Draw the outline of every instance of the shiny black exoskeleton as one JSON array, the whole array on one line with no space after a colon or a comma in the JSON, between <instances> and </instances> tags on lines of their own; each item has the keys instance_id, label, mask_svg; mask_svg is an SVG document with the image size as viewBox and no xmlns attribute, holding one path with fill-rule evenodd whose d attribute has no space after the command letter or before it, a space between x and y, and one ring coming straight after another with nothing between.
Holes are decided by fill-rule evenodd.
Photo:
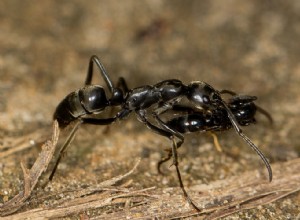
<instances>
[{"instance_id":1,"label":"shiny black exoskeleton","mask_svg":"<svg viewBox=\"0 0 300 220\"><path fill-rule=\"evenodd\" d=\"M245 107L247 103L242 105L238 104L245 101L245 99L236 100L228 103L221 96L222 93L236 94L228 90L218 91L208 84L201 81L196 81L186 85L180 81L175 79L166 80L153 85L146 85L129 90L124 79L120 78L116 87L114 86L99 59L95 55L90 58L88 72L84 87L69 94L58 106L54 114L54 119L58 120L60 126L62 129L74 121L79 122L72 131L65 144L61 149L59 157L50 177L51 180L63 153L72 140L79 125L80 124L108 125L118 120L122 120L132 112L136 113L138 119L145 124L148 128L157 133L170 139L173 143L170 157L173 156L173 165L175 166L181 189L189 202L196 210L200 210L192 201L186 191L182 182L178 162L177 149L183 144L184 140L183 132L178 131L178 126L182 126L179 118L173 122L165 122L159 117L163 114L168 114L172 110L176 110L176 106L180 106L183 99L196 109L202 112L212 112L212 117L215 121L218 116L219 124L219 129L225 129L223 126L233 127L238 134L261 158L264 162L269 172L269 179L272 180L272 170L266 158L261 152L242 131L240 126L250 122L244 121L246 114L249 119L254 119L250 114L255 114L255 109L252 113L249 107ZM107 98L104 88L98 85L91 85L93 74L93 63L97 64L111 94L111 97ZM119 110L113 117L105 118L100 118L102 112L105 108L117 106ZM211 122L206 121L205 126L212 128ZM156 125L151 122L150 118L154 119ZM208 115L202 115L206 120L208 119ZM187 110L182 108L181 112L183 113ZM92 114L98 117L91 117Z\"/></svg>"},{"instance_id":2,"label":"shiny black exoskeleton","mask_svg":"<svg viewBox=\"0 0 300 220\"><path fill-rule=\"evenodd\" d=\"M93 55L90 59L87 77L85 82L85 86L73 92L68 95L60 102L55 111L53 118L57 120L61 128L64 128L72 122L83 117L87 118L90 114L98 114L102 112L106 107L111 106L115 106L123 104L123 92L121 89L114 87L112 82L107 73L104 67L99 60L97 56ZM111 94L111 98L107 98L105 91L103 87L98 85L91 85L93 74L93 62L97 65L109 89ZM112 123L114 119L99 119L97 124L108 124Z\"/></svg>"},{"instance_id":3,"label":"shiny black exoskeleton","mask_svg":"<svg viewBox=\"0 0 300 220\"><path fill-rule=\"evenodd\" d=\"M201 132L212 131L223 131L232 128L232 124L229 118L226 110L222 107L210 110L206 110L198 111L188 107L180 106L180 112L186 112L186 114L173 118L167 121L166 125L175 130L181 133ZM254 102L257 98L254 96L244 96L238 95L233 97L229 100L227 104L229 108L232 112L236 119L239 125L243 126L247 126L256 122L255 115L257 111L257 107Z\"/></svg>"}]
</instances>

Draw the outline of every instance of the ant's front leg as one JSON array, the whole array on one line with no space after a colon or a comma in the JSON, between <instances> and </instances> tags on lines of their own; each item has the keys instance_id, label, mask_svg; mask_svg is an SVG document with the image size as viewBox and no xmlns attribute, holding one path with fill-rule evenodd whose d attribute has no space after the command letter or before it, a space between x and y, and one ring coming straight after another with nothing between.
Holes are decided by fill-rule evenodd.
<instances>
[{"instance_id":1,"label":"ant's front leg","mask_svg":"<svg viewBox=\"0 0 300 220\"><path fill-rule=\"evenodd\" d=\"M130 91L129 90L128 86L124 78L123 77L119 77L117 84L117 88L121 88L123 90L124 94L126 94Z\"/></svg>"},{"instance_id":2,"label":"ant's front leg","mask_svg":"<svg viewBox=\"0 0 300 220\"><path fill-rule=\"evenodd\" d=\"M146 125L149 129L158 134L162 136L166 137L170 139L172 137L172 133L171 133L160 128L154 125L150 122L148 120L146 116L146 111L144 110L138 110L140 111L136 111L136 112L138 119L139 120Z\"/></svg>"}]
</instances>

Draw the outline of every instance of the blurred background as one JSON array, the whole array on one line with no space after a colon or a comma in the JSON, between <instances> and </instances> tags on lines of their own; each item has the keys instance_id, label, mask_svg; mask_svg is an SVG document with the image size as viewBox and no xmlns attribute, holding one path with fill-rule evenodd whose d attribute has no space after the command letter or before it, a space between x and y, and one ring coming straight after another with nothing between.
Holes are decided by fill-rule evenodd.
<instances>
[{"instance_id":1,"label":"blurred background","mask_svg":"<svg viewBox=\"0 0 300 220\"><path fill-rule=\"evenodd\" d=\"M260 147L272 163L286 161L299 157L300 151L299 128L300 97L299 93L300 71L299 59L300 55L300 2L296 0L284 1L269 1L265 0L243 1L234 0L194 1L131 0L123 1L87 1L79 0L69 1L5 0L0 2L0 136L4 144L7 137L17 138L44 128L44 135L51 134L52 115L58 103L69 93L83 86L90 56L94 54L99 56L107 71L115 81L121 76L125 78L130 88L148 84L154 84L162 80L176 78L186 83L198 80L207 82L217 89L228 89L245 94L258 96L258 104L269 112L274 118L274 125L270 126L267 120L261 115L257 116L258 124L245 129L245 133ZM53 190L84 184L90 184L96 180L103 180L126 171L133 165L131 158L144 157L134 179L137 186L144 187L154 186L161 187L178 186L174 172L170 172L165 178L156 174L156 163L164 153L163 149L170 146L170 142L152 133L133 116L128 120L112 125L107 133L102 132L107 128L91 126L84 126L80 131L57 173L56 185L52 183ZM185 183L191 185L222 179L257 168L264 169L257 155L231 131L219 135L219 140L224 148L225 154L217 153L209 136L202 134L188 136L185 144L180 151ZM8 192L8 197L15 195L19 188L20 183L18 179L22 176L19 161L24 160L31 166L38 154L40 147L36 146L1 159L1 189ZM300 199L299 194L266 206L261 210L251 210L236 214L237 218L246 214L254 218L261 214L270 217L266 210L272 210L278 216L284 216L288 213L296 213ZM104 85L102 79L96 73L94 83ZM285 213L279 211L284 205L286 209Z\"/></svg>"}]
</instances>

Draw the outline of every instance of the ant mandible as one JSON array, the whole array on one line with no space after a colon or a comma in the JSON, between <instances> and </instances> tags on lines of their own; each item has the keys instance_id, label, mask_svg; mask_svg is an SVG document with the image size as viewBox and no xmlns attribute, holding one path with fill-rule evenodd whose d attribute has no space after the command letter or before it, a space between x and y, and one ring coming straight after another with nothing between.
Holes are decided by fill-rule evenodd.
<instances>
[{"instance_id":1,"label":"ant mandible","mask_svg":"<svg viewBox=\"0 0 300 220\"><path fill-rule=\"evenodd\" d=\"M78 121L60 151L57 161L49 178L51 181L63 153L72 140L80 124L109 125L117 120L121 120L127 117L131 112L135 112L138 119L145 124L148 128L157 133L168 138L173 142L172 148L173 165L175 166L180 185L185 197L188 201L196 210L201 211L191 199L186 191L182 182L178 162L177 149L183 144L184 140L183 134L173 129L158 116L172 109L185 97L195 108L207 110L214 110L223 109L225 116L239 135L261 158L267 167L269 174L270 182L272 178L272 170L266 158L251 140L242 132L237 119L226 102L221 98L221 93L205 82L199 81L192 82L186 86L180 81L175 79L165 80L154 85L146 85L129 90L125 81L123 78L119 78L117 87L114 86L105 69L97 56L93 55L90 59L87 76L85 82L85 86L71 93L64 98L57 107L53 117L58 121L60 128L65 127L74 121ZM106 97L104 88L98 85L91 85L93 74L93 66L94 62L98 66L99 70L107 85L111 94L110 98ZM100 118L88 117L93 114L98 116L106 107L118 106L122 108L114 117L106 118ZM148 118L149 116L154 118L158 126L151 123ZM233 93L228 90L224 90L224 92ZM176 137L180 141L175 141Z\"/></svg>"}]
</instances>

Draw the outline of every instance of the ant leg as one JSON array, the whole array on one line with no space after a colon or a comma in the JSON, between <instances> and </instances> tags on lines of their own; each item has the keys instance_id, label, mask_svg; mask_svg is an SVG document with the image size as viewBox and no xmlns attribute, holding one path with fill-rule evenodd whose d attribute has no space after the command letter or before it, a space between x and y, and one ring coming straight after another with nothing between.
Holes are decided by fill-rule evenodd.
<instances>
[{"instance_id":1,"label":"ant leg","mask_svg":"<svg viewBox=\"0 0 300 220\"><path fill-rule=\"evenodd\" d=\"M265 110L259 106L255 105L258 111L261 113L269 120L270 124L273 124L273 119L271 115ZM237 95L238 94L230 90L221 90L220 93L223 94L229 94L233 96Z\"/></svg>"},{"instance_id":2,"label":"ant leg","mask_svg":"<svg viewBox=\"0 0 300 220\"><path fill-rule=\"evenodd\" d=\"M94 118L81 118L82 123L86 124L101 125L107 125L111 124L117 120L119 118L115 117L111 117L113 118L106 118L102 119Z\"/></svg>"},{"instance_id":3,"label":"ant leg","mask_svg":"<svg viewBox=\"0 0 300 220\"><path fill-rule=\"evenodd\" d=\"M183 192L184 195L187 200L193 207L195 209L199 212L202 210L196 206L185 189L184 185L182 181L181 174L179 169L178 162L177 148L178 148L182 145L184 137L179 133L175 135L171 132L169 131L174 131L171 129L167 127L164 123L158 116L156 117L158 122L163 125L162 127L167 129L168 130L164 130L157 127L153 125L149 122L145 116L145 111L141 110L136 112L140 120L147 125L147 127L159 134L168 137L173 142L171 154L173 157L173 164L171 165L175 165L177 176L179 181L180 187ZM182 140L178 142L175 141L174 136L179 137L177 136L182 136Z\"/></svg>"},{"instance_id":4,"label":"ant leg","mask_svg":"<svg viewBox=\"0 0 300 220\"><path fill-rule=\"evenodd\" d=\"M117 117L115 117L113 118L100 119L94 118L82 118L83 123L87 124L100 125L107 125L104 129L103 132L105 134L107 134L109 130L109 126L108 125L109 125L116 121L117 119Z\"/></svg>"},{"instance_id":5,"label":"ant leg","mask_svg":"<svg viewBox=\"0 0 300 220\"><path fill-rule=\"evenodd\" d=\"M178 104L174 104L172 107L172 110L176 112L184 113L188 114L192 114L196 112L194 109L188 106ZM172 151L169 149L165 150L168 151L168 155L160 160L157 165L157 169L160 174L164 175L164 174L161 170L161 165L171 159L172 155ZM165 112L160 113L162 114Z\"/></svg>"},{"instance_id":6,"label":"ant leg","mask_svg":"<svg viewBox=\"0 0 300 220\"><path fill-rule=\"evenodd\" d=\"M155 119L162 128L172 134L172 136L174 136L178 138L179 140L176 144L177 148L179 148L183 143L184 141L184 136L180 133L172 129L163 122L155 112L152 114ZM176 157L177 153L177 149L176 148L176 152L174 152L174 149L173 152L173 162L172 166L173 165L177 163L177 159ZM174 153L176 154L175 156Z\"/></svg>"},{"instance_id":7,"label":"ant leg","mask_svg":"<svg viewBox=\"0 0 300 220\"><path fill-rule=\"evenodd\" d=\"M216 147L217 151L222 152L222 148L218 140L218 138L216 134L211 131L209 131L209 133L213 138L214 146Z\"/></svg>"},{"instance_id":8,"label":"ant leg","mask_svg":"<svg viewBox=\"0 0 300 220\"><path fill-rule=\"evenodd\" d=\"M119 88L123 90L123 94L127 94L129 90L126 82L124 78L122 77L121 76L118 80L116 87L117 86L116 88ZM108 114L111 117L113 115L114 109L112 105ZM103 133L107 134L109 131L110 127L108 126L107 126Z\"/></svg>"},{"instance_id":9,"label":"ant leg","mask_svg":"<svg viewBox=\"0 0 300 220\"><path fill-rule=\"evenodd\" d=\"M72 130L70 134L63 145L63 146L60 150L59 155L51 173L49 177L50 182L52 180L57 169L58 165L61 160L63 155L65 152L67 148L73 140L76 133L80 125L85 123L86 124L103 125L107 125L112 123L118 118L95 119L97 118L81 118L77 123Z\"/></svg>"},{"instance_id":10,"label":"ant leg","mask_svg":"<svg viewBox=\"0 0 300 220\"><path fill-rule=\"evenodd\" d=\"M99 59L96 55L92 55L90 59L88 69L87 76L85 81L85 85L90 85L92 80L93 74L93 63L97 63L96 64L100 70L100 72L106 83L110 91L112 96L110 100L110 105L118 105L122 104L123 99L124 99L122 91L118 88L114 87L112 81L109 77L103 65L100 61Z\"/></svg>"},{"instance_id":11,"label":"ant leg","mask_svg":"<svg viewBox=\"0 0 300 220\"><path fill-rule=\"evenodd\" d=\"M71 143L72 142L79 127L82 123L83 122L79 121L75 125L72 130L62 147L59 152L59 155L54 166L50 175L48 179L49 179L51 182L57 169L59 163L63 155L67 148Z\"/></svg>"},{"instance_id":12,"label":"ant leg","mask_svg":"<svg viewBox=\"0 0 300 220\"><path fill-rule=\"evenodd\" d=\"M87 76L85 81L85 85L90 85L92 80L93 74L93 63L95 63L98 67L102 76L104 79L109 89L112 94L114 93L114 87L112 81L109 77L103 65L100 61L100 60L96 55L92 55L90 59L88 69Z\"/></svg>"},{"instance_id":13,"label":"ant leg","mask_svg":"<svg viewBox=\"0 0 300 220\"><path fill-rule=\"evenodd\" d=\"M273 181L272 180L272 169L270 164L268 160L255 144L241 131L239 132L237 132L240 137L242 137L243 140L257 153L264 163L268 171L269 177L269 182Z\"/></svg>"},{"instance_id":14,"label":"ant leg","mask_svg":"<svg viewBox=\"0 0 300 220\"><path fill-rule=\"evenodd\" d=\"M162 173L161 166L162 164L170 160L172 156L172 149L166 149L164 150L168 152L168 155L160 160L157 164L157 170L159 174L164 175L166 174L163 172Z\"/></svg>"},{"instance_id":15,"label":"ant leg","mask_svg":"<svg viewBox=\"0 0 300 220\"><path fill-rule=\"evenodd\" d=\"M180 187L186 199L195 210L199 212L201 211L201 209L197 207L198 206L194 203L185 189L184 185L182 181L181 174L179 168L177 152L177 148L178 148L177 144L173 136L172 142L173 140L172 151L173 157L175 160L176 161L174 165L175 165L177 176L179 181Z\"/></svg>"},{"instance_id":16,"label":"ant leg","mask_svg":"<svg viewBox=\"0 0 300 220\"><path fill-rule=\"evenodd\" d=\"M264 109L259 106L255 105L257 109L257 111L258 111L266 117L269 121L272 126L273 123L273 119L271 115Z\"/></svg>"},{"instance_id":17,"label":"ant leg","mask_svg":"<svg viewBox=\"0 0 300 220\"><path fill-rule=\"evenodd\" d=\"M123 90L123 94L127 94L129 91L127 84L124 78L122 77L121 76L118 80L116 87L117 86L116 88L119 88ZM108 114L110 117L113 116L114 108L112 108L114 107L110 108L110 110ZM103 133L107 134L109 131L110 127L108 126L107 126Z\"/></svg>"},{"instance_id":18,"label":"ant leg","mask_svg":"<svg viewBox=\"0 0 300 220\"><path fill-rule=\"evenodd\" d=\"M172 138L173 134L169 132L155 126L151 123L148 120L145 115L146 114L145 111L141 110L136 112L137 115L139 120L145 124L148 128L158 134L168 138L168 139L172 140ZM170 149L168 149L169 152L167 157L158 162L157 166L158 172L158 173L163 174L163 173L160 168L161 165L165 162L169 160L172 156L172 150Z\"/></svg>"},{"instance_id":19,"label":"ant leg","mask_svg":"<svg viewBox=\"0 0 300 220\"><path fill-rule=\"evenodd\" d=\"M237 93L233 92L234 91L224 89L224 90L219 91L221 95L222 94L229 94L233 96L237 95Z\"/></svg>"},{"instance_id":20,"label":"ant leg","mask_svg":"<svg viewBox=\"0 0 300 220\"><path fill-rule=\"evenodd\" d=\"M149 129L156 133L160 135L168 138L171 139L172 135L173 137L172 133L169 132L158 127L157 127L148 121L148 120L145 115L146 115L146 112L143 110L138 110L140 111L136 111L137 117L138 115L138 120L139 120L145 124Z\"/></svg>"},{"instance_id":21,"label":"ant leg","mask_svg":"<svg viewBox=\"0 0 300 220\"><path fill-rule=\"evenodd\" d=\"M172 110L178 112L182 113L191 114L195 113L198 111L194 111L196 110L188 106L177 104L176 104L172 106Z\"/></svg>"},{"instance_id":22,"label":"ant leg","mask_svg":"<svg viewBox=\"0 0 300 220\"><path fill-rule=\"evenodd\" d=\"M272 169L270 164L267 159L264 155L254 143L244 134L242 130L239 126L237 121L236 121L235 117L225 102L221 102L225 108L228 114L228 116L236 132L251 148L257 153L264 163L268 171L269 176L269 180L271 183L272 179Z\"/></svg>"},{"instance_id":23,"label":"ant leg","mask_svg":"<svg viewBox=\"0 0 300 220\"><path fill-rule=\"evenodd\" d=\"M129 91L129 89L125 80L123 77L120 77L118 80L117 84L117 88L119 88L123 89L124 94L127 94Z\"/></svg>"}]
</instances>

